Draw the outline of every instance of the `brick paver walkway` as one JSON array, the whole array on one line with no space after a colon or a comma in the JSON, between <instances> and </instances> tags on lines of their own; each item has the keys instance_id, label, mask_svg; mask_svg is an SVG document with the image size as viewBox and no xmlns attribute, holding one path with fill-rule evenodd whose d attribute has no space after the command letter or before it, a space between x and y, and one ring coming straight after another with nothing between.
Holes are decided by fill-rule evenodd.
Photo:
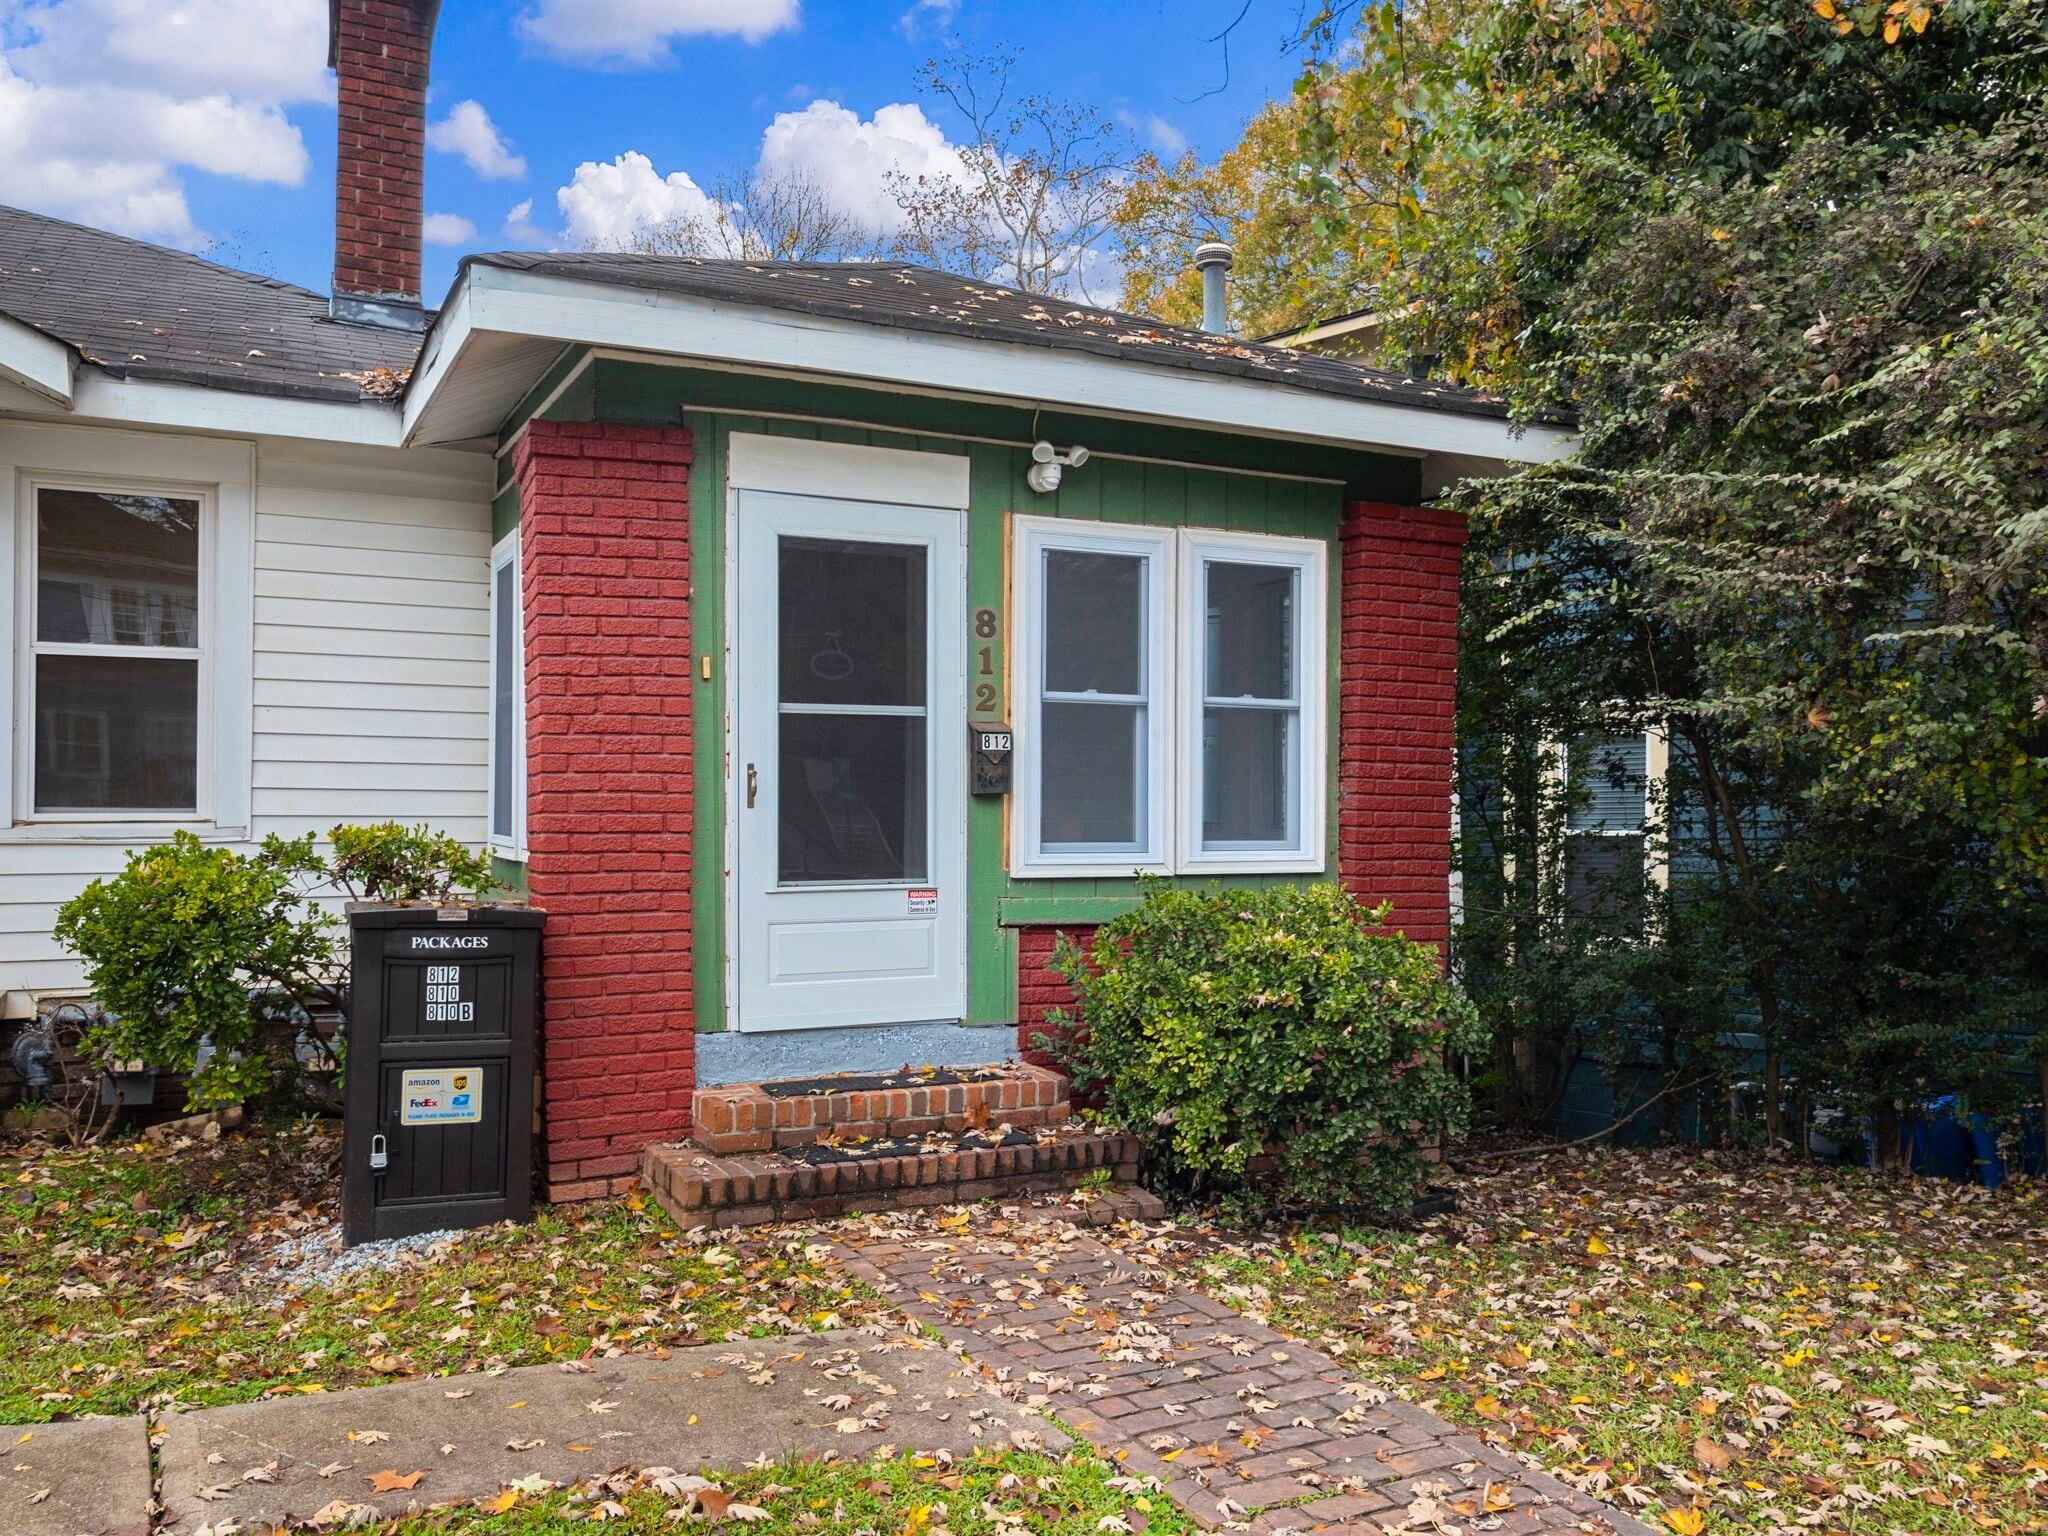
<instances>
[{"instance_id":1,"label":"brick paver walkway","mask_svg":"<svg viewBox=\"0 0 2048 1536\"><path fill-rule=\"evenodd\" d=\"M877 1217L841 1239L848 1265L909 1315L932 1325L995 1376L1007 1394L1047 1411L1134 1473L1157 1477L1169 1497L1203 1525L1247 1528L1264 1536L1290 1531L1369 1536L1443 1531L1526 1533L1576 1531L1608 1536L1657 1536L1649 1526L1536 1470L1435 1416L1359 1381L1335 1361L1065 1224L1012 1225L984 1212Z\"/></svg>"}]
</instances>

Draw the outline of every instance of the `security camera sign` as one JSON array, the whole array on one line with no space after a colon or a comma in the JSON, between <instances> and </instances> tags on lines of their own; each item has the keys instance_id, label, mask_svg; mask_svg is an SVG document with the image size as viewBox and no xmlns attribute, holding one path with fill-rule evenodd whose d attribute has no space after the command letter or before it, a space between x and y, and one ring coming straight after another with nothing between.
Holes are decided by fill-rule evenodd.
<instances>
[{"instance_id":1,"label":"security camera sign","mask_svg":"<svg viewBox=\"0 0 2048 1536\"><path fill-rule=\"evenodd\" d=\"M401 1125L419 1125L477 1123L482 1119L482 1071L479 1067L425 1071L405 1071L402 1076Z\"/></svg>"}]
</instances>

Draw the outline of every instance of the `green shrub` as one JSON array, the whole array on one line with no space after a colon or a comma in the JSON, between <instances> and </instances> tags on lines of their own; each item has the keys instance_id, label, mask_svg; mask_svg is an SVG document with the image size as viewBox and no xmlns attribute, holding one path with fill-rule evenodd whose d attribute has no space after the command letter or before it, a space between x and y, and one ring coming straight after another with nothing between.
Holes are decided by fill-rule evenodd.
<instances>
[{"instance_id":1,"label":"green shrub","mask_svg":"<svg viewBox=\"0 0 2048 1536\"><path fill-rule=\"evenodd\" d=\"M295 1001L310 1001L332 976L340 956L332 921L305 900L306 885L325 874L311 835L293 841L270 837L254 856L204 844L191 832L179 831L170 843L131 853L120 875L95 881L62 908L54 931L57 939L84 959L88 984L106 1014L85 1033L86 1048L109 1061L139 1060L156 1067L188 1073L188 1101L194 1109L240 1101L268 1087L271 1073L251 989L269 988ZM203 1039L214 1047L205 1065L194 1069Z\"/></svg>"},{"instance_id":2,"label":"green shrub","mask_svg":"<svg viewBox=\"0 0 2048 1536\"><path fill-rule=\"evenodd\" d=\"M332 828L332 858L321 858L311 834L290 841L272 835L253 855L205 845L190 832L177 832L171 843L132 853L119 876L95 881L61 909L54 936L84 960L88 984L106 1016L86 1031L85 1048L104 1061L135 1061L186 1074L192 1109L242 1101L271 1087L273 1076L264 1017L338 1003L344 996L346 954L337 922L313 898L335 893L366 900L446 902L460 892L481 893L494 887L488 858L443 833L388 824ZM332 1042L338 1058L346 1054L345 1037ZM202 1041L213 1049L198 1066Z\"/></svg>"},{"instance_id":3,"label":"green shrub","mask_svg":"<svg viewBox=\"0 0 2048 1536\"><path fill-rule=\"evenodd\" d=\"M1052 1035L1037 1038L1073 1076L1078 1094L1098 1094L1108 1115L1141 1137L1154 1170L1185 1191L1260 1197L1286 1206L1393 1208L1409 1200L1422 1180L1424 1143L1464 1129L1470 1098L1446 1058L1485 1043L1474 1008L1441 973L1435 948L1371 930L1388 920L1389 907L1366 909L1334 885L1212 892L1176 890L1154 880L1136 909L1099 927L1088 952L1063 937L1054 964L1076 990L1080 1019L1051 1012Z\"/></svg>"},{"instance_id":4,"label":"green shrub","mask_svg":"<svg viewBox=\"0 0 2048 1536\"><path fill-rule=\"evenodd\" d=\"M352 896L362 900L448 903L460 893L481 894L495 887L488 854L471 851L457 839L422 826L409 828L393 823L333 827L329 835L334 849L328 873L334 883Z\"/></svg>"}]
</instances>

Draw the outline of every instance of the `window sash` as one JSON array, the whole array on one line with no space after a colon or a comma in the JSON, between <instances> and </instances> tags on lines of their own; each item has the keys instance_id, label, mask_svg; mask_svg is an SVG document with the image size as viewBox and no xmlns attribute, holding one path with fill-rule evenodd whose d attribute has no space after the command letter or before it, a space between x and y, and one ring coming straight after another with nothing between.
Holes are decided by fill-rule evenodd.
<instances>
[{"instance_id":1,"label":"window sash","mask_svg":"<svg viewBox=\"0 0 2048 1536\"><path fill-rule=\"evenodd\" d=\"M496 544L491 552L488 638L490 716L488 725L486 842L488 847L520 860L526 856L526 776L525 765L523 575L517 529Z\"/></svg>"},{"instance_id":2,"label":"window sash","mask_svg":"<svg viewBox=\"0 0 2048 1536\"><path fill-rule=\"evenodd\" d=\"M23 818L28 823L178 824L211 821L214 771L215 709L211 638L215 623L218 500L214 487L86 475L25 475L19 483L16 516L20 528L22 637L17 714L22 749L20 790ZM43 595L41 505L44 492L67 492L164 498L197 503L198 540L192 646L145 645L115 641L53 641L40 639ZM45 751L40 659L68 657L191 667L195 701L191 771L192 801L171 806L91 807L41 804L36 790ZM136 735L163 721L144 708L134 714ZM102 723L101 755L110 750L113 716L97 710ZM76 710L46 712L77 715Z\"/></svg>"},{"instance_id":3,"label":"window sash","mask_svg":"<svg viewBox=\"0 0 2048 1536\"><path fill-rule=\"evenodd\" d=\"M1326 608L1326 543L1311 539L1193 530L1183 536L1181 567L1184 692L1180 781L1185 785L1177 869L1192 873L1315 872L1327 867L1324 834L1327 763L1322 709L1329 681L1324 661ZM1287 647L1291 698L1208 694L1211 644L1209 566L1262 566L1293 574ZM1287 722L1281 737L1285 835L1273 838L1209 838L1209 810L1216 803L1207 744L1210 717L1227 712L1276 716Z\"/></svg>"},{"instance_id":4,"label":"window sash","mask_svg":"<svg viewBox=\"0 0 2048 1536\"><path fill-rule=\"evenodd\" d=\"M1172 538L1171 531L1020 517L1014 525L1018 577L1012 654L1017 660L1016 701L1022 756L1011 816L1015 869L1039 876L1067 873L1085 876L1168 869L1169 793L1161 769L1168 755L1170 706L1168 638L1163 621L1170 601ZM1138 669L1142 692L1095 692L1048 688L1048 554L1056 551L1134 558L1144 561L1138 596L1142 607ZM1047 778L1043 753L1047 707L1135 711L1131 794L1136 836L1128 842L1044 839Z\"/></svg>"}]
</instances>

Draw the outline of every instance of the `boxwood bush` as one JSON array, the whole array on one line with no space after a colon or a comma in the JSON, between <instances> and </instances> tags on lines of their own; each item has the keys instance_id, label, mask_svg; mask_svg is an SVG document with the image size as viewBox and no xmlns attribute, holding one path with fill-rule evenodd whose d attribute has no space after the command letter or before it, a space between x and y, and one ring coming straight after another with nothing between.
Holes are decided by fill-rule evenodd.
<instances>
[{"instance_id":1,"label":"boxwood bush","mask_svg":"<svg viewBox=\"0 0 2048 1536\"><path fill-rule=\"evenodd\" d=\"M1178 890L1154 879L1135 909L1099 927L1087 950L1063 937L1053 963L1077 993L1078 1019L1055 1009L1039 1042L1073 1076L1077 1096L1096 1095L1108 1116L1142 1138L1153 1173L1176 1191L1290 1207L1391 1209L1407 1202L1423 1180L1426 1144L1465 1128L1470 1098L1452 1059L1483 1044L1483 1029L1469 1000L1441 973L1436 949L1384 930L1390 907L1366 908L1334 884L1219 891Z\"/></svg>"}]
</instances>

